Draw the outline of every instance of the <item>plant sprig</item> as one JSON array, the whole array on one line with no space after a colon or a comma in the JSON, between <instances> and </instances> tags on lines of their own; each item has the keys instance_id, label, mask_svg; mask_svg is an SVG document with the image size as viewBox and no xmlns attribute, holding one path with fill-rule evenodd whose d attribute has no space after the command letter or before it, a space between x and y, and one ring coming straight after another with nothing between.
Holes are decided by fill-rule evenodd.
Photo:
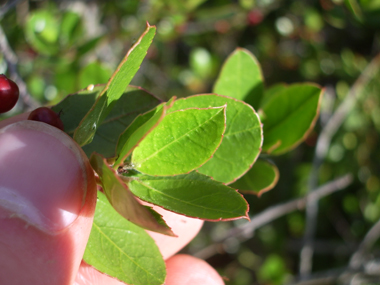
<instances>
[{"instance_id":1,"label":"plant sprig","mask_svg":"<svg viewBox=\"0 0 380 285\"><path fill-rule=\"evenodd\" d=\"M86 262L103 272L130 284L163 284L166 274L162 258L155 244L142 228L169 235L175 235L156 212L138 203L134 197L180 214L210 221L230 220L242 218L248 219L248 203L235 187L246 193L260 195L274 187L280 174L274 164L258 158L262 150L276 155L289 151L303 141L313 126L318 115L322 92L318 86L311 84L280 85L265 92L261 68L255 57L246 50L239 48L228 58L214 86L214 93L194 95L181 99L162 102L141 88L128 86L146 54L155 34L155 27L148 24L146 30L128 52L107 84L70 95L52 109L63 110L63 119L67 131L83 148L90 160L104 193L99 192L94 223L84 257ZM137 245L145 250L143 255L137 252ZM124 248L129 242L134 243L135 248Z\"/></svg>"}]
</instances>

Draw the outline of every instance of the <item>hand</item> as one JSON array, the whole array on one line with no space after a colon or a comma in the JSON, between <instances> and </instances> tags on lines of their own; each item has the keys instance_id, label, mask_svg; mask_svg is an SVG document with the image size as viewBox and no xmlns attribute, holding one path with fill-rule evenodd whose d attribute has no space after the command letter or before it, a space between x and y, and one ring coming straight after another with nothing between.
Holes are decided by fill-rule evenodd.
<instances>
[{"instance_id":1,"label":"hand","mask_svg":"<svg viewBox=\"0 0 380 285\"><path fill-rule=\"evenodd\" d=\"M81 261L92 225L96 199L96 189L92 175L92 170L80 154L74 155L69 149L76 148L75 143L63 132L53 129L54 135L35 129L35 124L30 128L25 128L23 123L11 124L27 118L27 113L4 121L0 123L0 284L52 284L56 285L65 284L120 285L124 283L103 274ZM179 237L175 238L149 232L157 244L166 262L167 274L166 285L189 284L219 285L224 284L221 278L213 268L202 260L186 255L174 255L196 235L202 226L203 221L182 216L154 207ZM62 147L63 142L68 147Z\"/></svg>"}]
</instances>

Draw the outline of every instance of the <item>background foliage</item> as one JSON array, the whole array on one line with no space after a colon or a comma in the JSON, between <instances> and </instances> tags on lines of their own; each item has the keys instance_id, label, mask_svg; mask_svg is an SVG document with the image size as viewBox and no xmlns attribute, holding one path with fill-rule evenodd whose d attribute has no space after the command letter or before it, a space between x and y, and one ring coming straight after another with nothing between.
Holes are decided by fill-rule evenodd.
<instances>
[{"instance_id":1,"label":"background foliage","mask_svg":"<svg viewBox=\"0 0 380 285\"><path fill-rule=\"evenodd\" d=\"M56 104L67 95L91 84L106 83L122 57L142 32L146 21L157 26L157 35L139 71L132 84L142 86L160 98L167 100L173 96L182 97L193 94L210 92L223 62L236 47L246 48L256 56L263 69L266 88L281 82L287 83L313 81L326 88L319 121L308 139L296 149L282 156L271 157L279 167L280 177L277 187L260 197L245 195L250 204L250 217L273 205L306 195L309 188L317 137L341 102L354 91L356 99L341 127L334 134L325 159L317 168L317 185L321 185L347 173L352 173L354 181L348 188L320 200L314 244L313 272L321 272L333 268L344 268L369 230L380 219L380 90L377 54L380 50L380 0L322 0L318 1L290 0L262 0L216 1L194 0L180 1L132 0L127 1L9 1L1 7L1 37L7 39L18 60L14 61L3 48L0 57L0 71L23 80L34 101L40 104ZM280 284L297 281L304 233L308 222L304 211L294 211L256 230L252 237L243 239L232 236L218 243L220 237L244 221L207 223L201 233L184 251L208 260L226 279L226 284ZM22 100L10 115L26 110ZM360 77L368 65L372 66L372 74ZM379 244L372 251L371 261L378 256ZM8 4L17 3L16 7L5 13ZM360 278L380 278L363 274Z\"/></svg>"}]
</instances>

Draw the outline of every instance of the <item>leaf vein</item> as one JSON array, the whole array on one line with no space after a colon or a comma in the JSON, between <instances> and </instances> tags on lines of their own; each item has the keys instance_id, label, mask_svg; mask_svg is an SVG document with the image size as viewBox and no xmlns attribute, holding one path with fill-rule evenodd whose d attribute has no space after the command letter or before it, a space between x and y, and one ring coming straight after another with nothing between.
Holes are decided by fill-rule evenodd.
<instances>
[{"instance_id":1,"label":"leaf vein","mask_svg":"<svg viewBox=\"0 0 380 285\"><path fill-rule=\"evenodd\" d=\"M245 132L247 132L257 129L261 128L260 127L260 125L258 125L247 129L238 131L231 133L226 133L224 136L226 137L234 135Z\"/></svg>"},{"instance_id":2,"label":"leaf vein","mask_svg":"<svg viewBox=\"0 0 380 285\"><path fill-rule=\"evenodd\" d=\"M175 197L171 196L166 193L163 192L144 183L140 180L137 181L154 192L156 192L164 196L185 204L187 204L191 206L196 206L194 207L206 210L210 210L215 212L215 209L212 208L199 205L193 204L188 201L181 200ZM230 214L230 212L229 211L225 211L221 209L216 210L219 212ZM206 196L206 197L215 195L215 192L213 195L212 193Z\"/></svg>"},{"instance_id":3,"label":"leaf vein","mask_svg":"<svg viewBox=\"0 0 380 285\"><path fill-rule=\"evenodd\" d=\"M157 150L149 156L147 157L143 160L138 163L140 164L150 159L155 156L159 153L173 144L176 143L184 137L190 135L188 134L198 129L202 126L206 124L218 115L221 112L217 112L217 113L201 124L190 130L179 137L180 138L175 139L171 142Z\"/></svg>"},{"instance_id":4,"label":"leaf vein","mask_svg":"<svg viewBox=\"0 0 380 285\"><path fill-rule=\"evenodd\" d=\"M154 279L158 280L154 275L146 270L137 263L135 262L133 258L132 258L122 249L104 233L98 225L97 225L94 221L93 226L97 228L100 234L101 233L103 235L103 239L106 239L118 249L120 253L120 256L123 252L124 256L125 256L137 267L144 271L149 275L151 275ZM126 273L121 267L120 268L124 273Z\"/></svg>"}]
</instances>

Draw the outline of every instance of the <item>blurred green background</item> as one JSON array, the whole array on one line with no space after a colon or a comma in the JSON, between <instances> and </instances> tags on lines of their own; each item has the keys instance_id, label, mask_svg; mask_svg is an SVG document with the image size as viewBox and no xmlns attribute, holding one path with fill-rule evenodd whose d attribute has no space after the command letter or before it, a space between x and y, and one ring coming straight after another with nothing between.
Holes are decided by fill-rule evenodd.
<instances>
[{"instance_id":1,"label":"blurred green background","mask_svg":"<svg viewBox=\"0 0 380 285\"><path fill-rule=\"evenodd\" d=\"M217 0L167 0L89 1L2 1L1 11L5 11L10 3L19 2L5 14L0 12L2 18L0 24L5 36L18 59L13 71L4 52L0 56L0 73L11 75L16 71L25 83L31 96L42 105L56 104L67 95L92 84L105 83L130 47L143 31L147 22L157 26L157 35L133 83L166 100L173 96L182 97L193 94L210 92L224 60L237 47L247 48L257 57L262 67L267 88L278 82L316 82L325 88L320 120L306 142L288 154L273 158L280 171L280 180L275 188L261 197L245 196L250 204L250 216L271 206L306 194L318 134L336 108L345 98L350 89L366 67L380 51L380 0L241 0L237 1ZM318 172L318 183L323 184L347 173L353 173L354 182L346 189L320 200L313 264L313 272L346 267L351 256L367 232L380 219L380 72L376 72L359 89L354 107L334 137L325 160ZM230 238L210 253L200 251L210 245L228 230L244 222L206 223L202 233L183 251L203 257L225 277L226 284L242 285L255 284L286 284L298 277L299 258L306 221L304 211L297 211L280 218L256 231L253 237L243 242L236 238ZM21 112L26 108L20 103L8 116ZM379 258L380 245L378 242L372 252L374 258ZM380 284L379 282L358 284Z\"/></svg>"}]
</instances>

